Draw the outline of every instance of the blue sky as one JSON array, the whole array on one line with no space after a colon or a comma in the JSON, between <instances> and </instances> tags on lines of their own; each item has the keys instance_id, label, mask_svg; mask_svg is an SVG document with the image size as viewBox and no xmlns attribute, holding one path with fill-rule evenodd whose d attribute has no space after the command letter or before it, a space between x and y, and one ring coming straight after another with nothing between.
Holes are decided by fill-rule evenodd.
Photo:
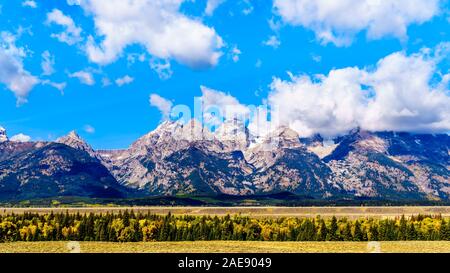
<instances>
[{"instance_id":1,"label":"blue sky","mask_svg":"<svg viewBox=\"0 0 450 273\"><path fill-rule=\"evenodd\" d=\"M387 59L384 65L379 62L390 55L396 63L403 61L404 78L392 80L394 86L403 89L404 79L420 78L425 73L426 88L423 83L417 83L417 94L439 93L440 96L421 99L431 103L410 102L407 94L390 99L398 101L405 100L396 113L413 113L418 120L425 120L420 124L386 114L385 118L373 119L386 113L379 106L364 110L365 119L348 118L350 113L338 114L345 106L333 108L331 116L294 115L299 111L321 112L321 107L281 105L283 118L301 131L328 134L339 133L354 124L376 129L391 129L401 121L405 130L443 132L449 132L448 44L450 32L447 1L416 1L418 8L408 6L408 1L396 1L401 4L373 8L371 2L361 9L373 11L366 15L342 5L341 9L315 4L307 0L263 1L253 0L219 1L202 1L162 0L158 6L142 0L144 15L127 17L133 11L131 1L103 1L103 6L96 0L49 0L43 1L1 0L0 28L4 58L0 60L0 117L0 125L7 129L9 135L25 134L35 140L52 140L74 129L96 148L124 148L137 138L155 128L162 119L161 109L149 103L149 95L156 94L173 104L193 105L193 98L202 96L201 86L216 90L220 95L234 97L241 105L273 103L283 104L287 100L304 102L305 91L310 87L322 97L330 96L327 86L334 90L335 79L328 73L346 68L357 68L356 82L362 87L369 86L380 99L387 96L380 81L388 81L383 71L393 66ZM119 28L129 24L137 24L139 33ZM318 16L308 15L301 8L315 8ZM11 81L9 73L16 73L20 84ZM408 74L408 62L418 69ZM165 29L167 36L162 35L154 29ZM8 70L7 61L14 63L12 71ZM310 77L311 83L305 84L303 76ZM357 16L365 16L372 19L367 22ZM326 79L314 78L317 74L325 75ZM168 19L160 14L161 10L169 14ZM367 104L373 94L362 99ZM401 54L402 58L393 58L395 53ZM428 109L437 109L431 116ZM323 127L310 125L323 123ZM365 81L368 72L371 80ZM51 60L43 65L44 59ZM110 39L108 46L104 41Z\"/></svg>"}]
</instances>

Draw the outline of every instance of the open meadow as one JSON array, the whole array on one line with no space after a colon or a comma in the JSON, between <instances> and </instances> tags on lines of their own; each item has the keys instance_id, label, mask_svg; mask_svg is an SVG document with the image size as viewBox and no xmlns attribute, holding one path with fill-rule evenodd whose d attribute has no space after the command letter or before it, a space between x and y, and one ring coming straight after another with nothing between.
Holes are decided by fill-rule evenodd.
<instances>
[{"instance_id":1,"label":"open meadow","mask_svg":"<svg viewBox=\"0 0 450 273\"><path fill-rule=\"evenodd\" d=\"M450 207L408 207L403 207L95 207L73 208L0 208L0 216L3 220L0 230L4 237L0 246L0 253L67 253L71 252L94 253L368 253L372 252L395 253L450 253ZM418 215L428 215L425 217L410 217ZM169 212L173 217L166 217ZM182 217L187 214L193 217ZM370 241L382 241L376 243Z\"/></svg>"},{"instance_id":2,"label":"open meadow","mask_svg":"<svg viewBox=\"0 0 450 273\"><path fill-rule=\"evenodd\" d=\"M68 253L72 252L91 253L376 253L380 252L385 253L450 253L450 242L438 241L406 241L370 243L364 242L248 242L226 241L197 241L195 242L147 242L125 243L89 242L28 242L0 243L0 253Z\"/></svg>"},{"instance_id":3,"label":"open meadow","mask_svg":"<svg viewBox=\"0 0 450 273\"><path fill-rule=\"evenodd\" d=\"M92 213L96 214L105 213L118 213L125 210L137 212L164 215L170 213L174 215L192 215L196 216L207 215L216 216L234 215L239 214L243 216L256 217L270 217L274 218L285 217L298 217L302 218L320 216L323 218L329 218L333 216L340 218L356 219L369 217L379 219L392 218L404 216L430 215L435 216L439 215L446 218L450 218L450 207L446 206L403 206L401 207L94 207L72 208L0 208L0 215L15 213L15 214L30 213L47 214L52 212L54 213L87 214Z\"/></svg>"}]
</instances>

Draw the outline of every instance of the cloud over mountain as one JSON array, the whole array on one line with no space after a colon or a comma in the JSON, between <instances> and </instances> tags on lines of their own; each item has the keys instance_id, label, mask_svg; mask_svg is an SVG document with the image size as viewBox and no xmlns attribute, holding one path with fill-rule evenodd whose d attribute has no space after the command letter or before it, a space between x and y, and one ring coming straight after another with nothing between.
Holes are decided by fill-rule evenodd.
<instances>
[{"instance_id":1,"label":"cloud over mountain","mask_svg":"<svg viewBox=\"0 0 450 273\"><path fill-rule=\"evenodd\" d=\"M22 133L16 135L12 137L11 136L11 141L20 142L29 142L31 139L31 137Z\"/></svg>"},{"instance_id":2,"label":"cloud over mountain","mask_svg":"<svg viewBox=\"0 0 450 273\"><path fill-rule=\"evenodd\" d=\"M149 99L150 105L156 107L161 113L163 117L163 119L167 119L169 116L173 105L172 102L156 94L151 94Z\"/></svg>"},{"instance_id":3,"label":"cloud over mountain","mask_svg":"<svg viewBox=\"0 0 450 273\"><path fill-rule=\"evenodd\" d=\"M204 118L205 122L212 124L219 124L225 119L246 119L250 113L250 109L245 105L241 104L236 98L231 95L221 91L215 90L204 86L200 86L202 94L201 100L204 113L205 111Z\"/></svg>"},{"instance_id":4,"label":"cloud over mountain","mask_svg":"<svg viewBox=\"0 0 450 273\"><path fill-rule=\"evenodd\" d=\"M439 77L442 73L437 68L437 64L443 60L443 52L448 50L448 44L442 44L433 50L423 50L419 53L408 55L403 52L396 52L380 60L374 68L363 68L351 67L331 70L328 74L311 77L306 75L292 76L290 80L282 80L276 77L270 86L272 90L269 96L269 103L282 123L288 124L302 135L307 136L316 133L332 136L338 134L342 134L353 128L358 127L373 131L383 131L388 130L414 132L450 132L450 102L447 78L449 74Z\"/></svg>"},{"instance_id":5,"label":"cloud over mountain","mask_svg":"<svg viewBox=\"0 0 450 273\"><path fill-rule=\"evenodd\" d=\"M433 49L424 48L420 52L409 55L402 51L393 53L379 60L374 66L364 67L346 67L332 70L325 74L311 76L306 74L296 75L289 73L290 78L286 80L275 77L270 86L269 94L263 105L244 105L231 94L201 86L202 95L201 100L203 107L205 123L220 125L224 118L228 120L238 118L249 122L249 129L254 132L268 132L281 125L286 125L297 131L303 137L309 137L315 134L331 137L345 134L356 128L372 131L397 131L417 133L443 133L450 132L450 101L448 85L450 77L438 69L440 63L449 59L450 43L442 43Z\"/></svg>"}]
</instances>

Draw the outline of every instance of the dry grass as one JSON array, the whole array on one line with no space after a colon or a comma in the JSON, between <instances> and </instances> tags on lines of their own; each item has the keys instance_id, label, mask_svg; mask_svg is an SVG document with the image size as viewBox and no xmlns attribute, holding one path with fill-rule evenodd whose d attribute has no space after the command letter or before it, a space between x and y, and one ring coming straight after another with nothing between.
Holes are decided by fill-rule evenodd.
<instances>
[{"instance_id":1,"label":"dry grass","mask_svg":"<svg viewBox=\"0 0 450 273\"><path fill-rule=\"evenodd\" d=\"M214 215L223 216L228 214L232 215L237 214L245 215L253 217L314 217L319 215L325 218L334 216L339 217L346 217L351 219L355 219L363 217L382 218L389 218L398 217L402 215L408 216L421 214L424 215L441 215L444 217L450 217L450 207L409 207L405 206L403 207L229 207L231 208L223 207L108 207L74 208L0 208L0 214L16 213L20 214L26 212L43 214L53 212L58 213L64 213L67 211L70 213L107 213L105 212L116 213L128 209L137 212L157 214L166 214L170 212L175 215L182 215L186 214L193 215Z\"/></svg>"},{"instance_id":2,"label":"dry grass","mask_svg":"<svg viewBox=\"0 0 450 273\"><path fill-rule=\"evenodd\" d=\"M367 242L246 242L224 241L216 241L210 242L199 241L195 242L165 242L143 243L114 243L92 242L80 242L80 251L84 253L367 253L374 250L369 247ZM435 241L431 242L419 241L412 242L380 242L380 248L382 253L450 253L450 242ZM0 244L0 253L66 253L70 252L67 242L17 242Z\"/></svg>"}]
</instances>

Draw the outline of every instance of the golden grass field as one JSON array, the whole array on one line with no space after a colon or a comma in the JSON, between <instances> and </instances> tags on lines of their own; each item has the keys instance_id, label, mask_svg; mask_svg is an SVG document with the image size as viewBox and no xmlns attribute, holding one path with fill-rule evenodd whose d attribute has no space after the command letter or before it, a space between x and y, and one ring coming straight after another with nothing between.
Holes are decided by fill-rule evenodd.
<instances>
[{"instance_id":1,"label":"golden grass field","mask_svg":"<svg viewBox=\"0 0 450 273\"><path fill-rule=\"evenodd\" d=\"M444 217L450 217L450 207L446 206L436 207L402 206L404 207L228 207L132 207L94 207L72 208L0 208L0 214L5 214L14 213L18 214L26 212L43 214L52 212L57 213L64 213L67 211L70 213L104 213L108 212L113 213L118 213L119 211L130 210L137 212L157 214L166 214L170 212L176 215L182 215L186 214L193 215L213 215L224 216L228 214L232 215L239 214L254 217L314 217L318 215L324 218L335 216L338 217L345 217L351 219L366 217L379 218L389 218L398 217L403 215L408 216L416 215L420 214L425 215L440 215Z\"/></svg>"},{"instance_id":2,"label":"golden grass field","mask_svg":"<svg viewBox=\"0 0 450 273\"><path fill-rule=\"evenodd\" d=\"M52 212L57 213L102 213L118 213L119 211L132 210L136 212L158 214L166 214L170 212L175 215L215 215L220 216L240 214L252 217L314 217L319 215L325 218L334 216L355 219L368 217L377 218L390 218L417 215L440 215L444 217L450 217L450 207L411 207L406 206L402 207L229 207L97 207L69 208L0 208L0 214L21 213L35 213L44 214ZM80 251L84 253L366 253L374 251L367 242L249 242L221 241L197 241L195 242L109 243L103 242L79 242ZM380 242L380 250L384 253L450 253L450 242L434 241L418 241L400 242ZM0 243L0 253L70 253L68 242L16 242L14 243Z\"/></svg>"},{"instance_id":3,"label":"golden grass field","mask_svg":"<svg viewBox=\"0 0 450 273\"><path fill-rule=\"evenodd\" d=\"M383 253L450 253L450 242L435 241L429 242L424 241L402 242L380 242L378 250L366 242L246 242L224 241L199 241L195 242L178 242L124 243L82 242L79 243L81 253L369 253L379 251ZM0 253L71 253L70 249L77 249L78 243L58 242L17 242L15 243L4 243L0 244Z\"/></svg>"}]
</instances>

